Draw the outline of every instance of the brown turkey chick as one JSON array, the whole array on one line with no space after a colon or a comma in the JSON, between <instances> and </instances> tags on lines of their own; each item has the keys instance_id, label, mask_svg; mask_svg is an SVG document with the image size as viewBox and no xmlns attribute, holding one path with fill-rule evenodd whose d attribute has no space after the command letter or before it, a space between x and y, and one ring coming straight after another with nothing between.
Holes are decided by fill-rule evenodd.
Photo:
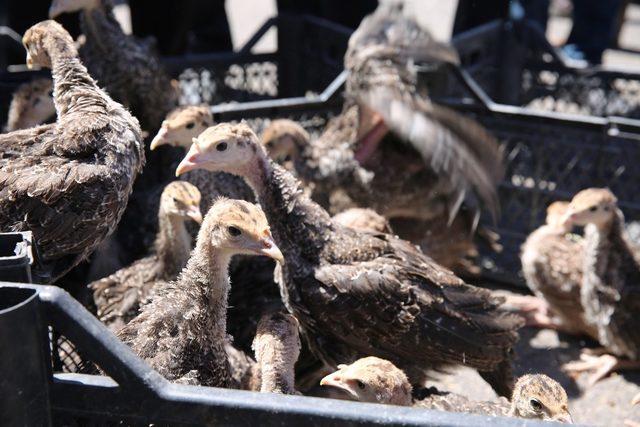
<instances>
[{"instance_id":1,"label":"brown turkey chick","mask_svg":"<svg viewBox=\"0 0 640 427\"><path fill-rule=\"evenodd\" d=\"M72 39L62 27L53 21L45 21L31 27L25 34L23 42L27 50L27 64L51 68L54 84L54 98L57 114L56 123L0 135L0 229L4 231L32 230L40 249L42 264L34 269L39 281L49 283L54 281L90 255L97 246L115 229L127 204L134 180L144 164L144 154L140 130L137 120L99 88L80 61Z\"/></svg>"},{"instance_id":2,"label":"brown turkey chick","mask_svg":"<svg viewBox=\"0 0 640 427\"><path fill-rule=\"evenodd\" d=\"M559 383L545 375L539 374L521 376L516 383L511 402L502 397L497 401L475 401L458 394L437 391L433 388L420 390L418 394L413 391L405 373L389 361L375 357L365 357L349 365L340 365L339 370L327 376L321 381L321 385L342 391L339 396L347 400L354 400L363 402L411 406L435 410L470 413L494 416L508 416L549 421L573 423L568 407L568 398L565 390Z\"/></svg>"},{"instance_id":3,"label":"brown turkey chick","mask_svg":"<svg viewBox=\"0 0 640 427\"><path fill-rule=\"evenodd\" d=\"M640 326L638 314L640 310L640 251L631 244L626 234L624 217L617 205L617 199L608 189L590 188L576 194L569 205L565 218L566 222L585 227L584 235L585 247L583 259L583 271L580 295L586 321L596 329L599 342L604 348L604 354L598 355L583 353L581 361L568 364L564 367L572 373L592 372L589 382L593 384L613 371L619 369L640 369Z\"/></svg>"},{"instance_id":4,"label":"brown turkey chick","mask_svg":"<svg viewBox=\"0 0 640 427\"><path fill-rule=\"evenodd\" d=\"M227 297L230 285L227 270L232 256L238 254L264 255L282 261L282 255L272 239L266 218L258 206L242 201L222 199L217 200L206 215L199 233L195 248L186 266L176 281L158 284L149 303L143 306L139 315L119 331L118 336L155 369L169 380L190 384L222 387L241 386L233 380L227 348L229 344L226 327L227 319Z\"/></svg>"},{"instance_id":5,"label":"brown turkey chick","mask_svg":"<svg viewBox=\"0 0 640 427\"><path fill-rule=\"evenodd\" d=\"M186 264L192 247L190 234L186 230L185 221L192 220L201 224L202 218L200 210L200 192L192 185L183 181L174 181L166 186L161 196L160 207L158 214L159 231L154 246L154 254L139 260L107 277L94 282L88 285L92 290L98 318L116 332L137 315L141 303L145 301L158 283L175 280Z\"/></svg>"},{"instance_id":6,"label":"brown turkey chick","mask_svg":"<svg viewBox=\"0 0 640 427\"><path fill-rule=\"evenodd\" d=\"M554 315L555 319L550 319L550 325L541 324L538 326L558 328L569 333L584 335L597 339L597 332L593 326L586 322L580 298L580 292L583 276L582 272L584 253L584 243L580 237L570 233L574 225L569 221L564 221L564 216L569 206L569 202L554 202L547 209L546 223L530 234L522 247L521 259L523 270L528 286L535 294L539 298L546 302Z\"/></svg>"},{"instance_id":7,"label":"brown turkey chick","mask_svg":"<svg viewBox=\"0 0 640 427\"><path fill-rule=\"evenodd\" d=\"M387 234L359 232L335 223L324 210L301 192L298 183L292 175L270 160L256 135L245 125L222 124L210 128L198 137L178 168L176 174L199 168L214 171L223 171L243 176L255 191L273 229L276 240L282 249L287 261L276 275L286 307L300 322L302 331L315 355L331 367L345 361L353 361L368 354L389 358L405 368L414 382L420 383L429 369L458 364L468 365L476 369L499 393L508 395L511 391L511 350L518 337L520 319L498 309L499 301L488 291L468 285L449 271L434 262L409 243Z\"/></svg>"}]
</instances>

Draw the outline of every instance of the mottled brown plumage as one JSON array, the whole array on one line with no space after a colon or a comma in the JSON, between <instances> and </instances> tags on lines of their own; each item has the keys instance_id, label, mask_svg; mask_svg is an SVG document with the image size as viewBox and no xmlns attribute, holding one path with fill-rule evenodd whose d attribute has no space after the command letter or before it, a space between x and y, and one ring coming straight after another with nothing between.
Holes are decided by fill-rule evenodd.
<instances>
[{"instance_id":1,"label":"mottled brown plumage","mask_svg":"<svg viewBox=\"0 0 640 427\"><path fill-rule=\"evenodd\" d=\"M252 345L257 363L256 376L252 385L252 389L267 392L285 394L297 394L295 387L295 364L300 354L301 344L298 329L298 321L292 315L278 311L263 315L257 327L255 338Z\"/></svg>"},{"instance_id":2,"label":"mottled brown plumage","mask_svg":"<svg viewBox=\"0 0 640 427\"><path fill-rule=\"evenodd\" d=\"M321 385L341 390L345 399L365 402L419 407L428 409L455 412L463 412L494 416L511 416L532 419L573 423L568 408L568 398L563 386L545 375L538 374L521 376L514 387L511 403L504 398L494 401L475 401L464 396L452 393L441 392L432 388L413 391L405 373L389 361L375 357L366 357L348 365L341 365L339 370L327 376L321 381Z\"/></svg>"},{"instance_id":3,"label":"mottled brown plumage","mask_svg":"<svg viewBox=\"0 0 640 427\"><path fill-rule=\"evenodd\" d=\"M27 63L51 68L54 84L54 100L57 112L57 123L0 135L0 229L4 231L32 230L39 246L43 264L35 269L40 281L49 282L58 278L91 254L99 243L114 230L126 206L133 183L144 162L144 154L138 121L98 87L78 58L76 49L70 36L61 26L53 21L44 21L34 26L26 32L23 40L28 52Z\"/></svg>"},{"instance_id":4,"label":"mottled brown plumage","mask_svg":"<svg viewBox=\"0 0 640 427\"><path fill-rule=\"evenodd\" d=\"M630 244L624 228L624 217L617 205L617 198L607 189L590 188L576 194L569 205L566 220L578 226L585 226L585 248L583 260L583 277L580 295L586 321L597 329L599 343L610 353L568 366L572 371L595 370L595 374L591 379L592 384L613 370L627 368L640 368L640 324L638 314L640 310L640 252Z\"/></svg>"},{"instance_id":5,"label":"mottled brown plumage","mask_svg":"<svg viewBox=\"0 0 640 427\"><path fill-rule=\"evenodd\" d=\"M97 316L114 331L118 330L138 314L140 304L146 300L158 283L175 280L187 262L191 249L191 237L185 228L185 222L191 220L202 223L202 216L200 210L200 192L192 185L183 181L174 181L166 186L161 196L160 207L158 214L159 231L156 240L153 254L139 260L107 277L88 285L93 291L94 302L97 308Z\"/></svg>"},{"instance_id":6,"label":"mottled brown plumage","mask_svg":"<svg viewBox=\"0 0 640 427\"><path fill-rule=\"evenodd\" d=\"M570 221L563 221L569 202L554 202L547 210L546 224L540 227L530 234L522 247L521 259L523 270L528 286L536 295L547 303L557 321L557 327L569 333L587 335L597 340L597 332L593 326L586 322L580 298L580 291L583 275L584 243L581 237L569 233L573 227Z\"/></svg>"},{"instance_id":7,"label":"mottled brown plumage","mask_svg":"<svg viewBox=\"0 0 640 427\"><path fill-rule=\"evenodd\" d=\"M55 118L56 112L52 94L53 88L53 83L51 79L47 78L38 78L29 82L21 84L13 94L9 109L5 132L9 132L21 129L27 129L44 123L51 119Z\"/></svg>"},{"instance_id":8,"label":"mottled brown plumage","mask_svg":"<svg viewBox=\"0 0 640 427\"><path fill-rule=\"evenodd\" d=\"M287 260L277 278L287 308L297 318L313 352L331 367L345 361L353 361L369 353L388 358L406 368L413 381L421 381L428 369L454 364L464 364L476 368L501 393L510 394L510 355L521 320L498 310L498 303L488 291L468 285L449 271L439 266L409 243L387 234L359 232L336 224L323 209L301 193L293 176L270 160L254 133L245 125L222 124L209 129L199 136L178 168L177 174L198 168L223 171L243 176L256 192Z\"/></svg>"},{"instance_id":9,"label":"mottled brown plumage","mask_svg":"<svg viewBox=\"0 0 640 427\"><path fill-rule=\"evenodd\" d=\"M220 199L212 207L207 214L198 235L196 246L185 268L176 281L158 284L150 302L142 307L141 313L118 333L119 337L154 368L168 379L190 384L225 387L239 386L233 379L227 349L229 342L226 330L227 300L229 285L227 270L231 257L236 254L259 254L282 260L282 255L271 238L267 221L259 207L243 201Z\"/></svg>"}]
</instances>

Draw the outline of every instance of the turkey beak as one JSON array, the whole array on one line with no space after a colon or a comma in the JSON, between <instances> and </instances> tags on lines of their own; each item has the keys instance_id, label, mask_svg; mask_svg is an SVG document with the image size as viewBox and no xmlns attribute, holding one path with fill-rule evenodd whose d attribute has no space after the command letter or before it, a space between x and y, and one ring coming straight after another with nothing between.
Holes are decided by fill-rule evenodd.
<instances>
[{"instance_id":1,"label":"turkey beak","mask_svg":"<svg viewBox=\"0 0 640 427\"><path fill-rule=\"evenodd\" d=\"M187 216L199 224L202 224L203 218L201 212L199 208L194 206L194 207L189 208L187 212Z\"/></svg>"},{"instance_id":2,"label":"turkey beak","mask_svg":"<svg viewBox=\"0 0 640 427\"><path fill-rule=\"evenodd\" d=\"M169 132L168 127L162 126L161 128L150 144L150 150L153 150L159 146L168 143L165 139Z\"/></svg>"},{"instance_id":3,"label":"turkey beak","mask_svg":"<svg viewBox=\"0 0 640 427\"><path fill-rule=\"evenodd\" d=\"M342 381L340 376L340 372L338 371L324 377L320 382L320 385L323 386L332 387L343 391L347 393L348 395L358 401L358 396L349 386L349 385Z\"/></svg>"},{"instance_id":4,"label":"turkey beak","mask_svg":"<svg viewBox=\"0 0 640 427\"><path fill-rule=\"evenodd\" d=\"M178 166L176 170L176 176L180 176L182 174L192 170L199 169L207 162L207 152L202 152L196 143L193 143L188 152L184 158Z\"/></svg>"},{"instance_id":5,"label":"turkey beak","mask_svg":"<svg viewBox=\"0 0 640 427\"><path fill-rule=\"evenodd\" d=\"M269 257L275 260L282 265L283 265L285 261L282 253L276 244L271 236L260 239L260 244L259 248L257 252L262 255Z\"/></svg>"},{"instance_id":6,"label":"turkey beak","mask_svg":"<svg viewBox=\"0 0 640 427\"><path fill-rule=\"evenodd\" d=\"M573 420L571 415L569 412L565 412L567 413L559 414L551 420L562 423L573 424Z\"/></svg>"},{"instance_id":7,"label":"turkey beak","mask_svg":"<svg viewBox=\"0 0 640 427\"><path fill-rule=\"evenodd\" d=\"M562 226L567 227L573 224L573 219L574 221L575 215L571 211L567 211L564 216L563 216L561 221L562 225Z\"/></svg>"},{"instance_id":8,"label":"turkey beak","mask_svg":"<svg viewBox=\"0 0 640 427\"><path fill-rule=\"evenodd\" d=\"M33 69L34 67L34 62L32 57L30 53L28 51L27 53L26 60L26 64L28 69Z\"/></svg>"}]
</instances>

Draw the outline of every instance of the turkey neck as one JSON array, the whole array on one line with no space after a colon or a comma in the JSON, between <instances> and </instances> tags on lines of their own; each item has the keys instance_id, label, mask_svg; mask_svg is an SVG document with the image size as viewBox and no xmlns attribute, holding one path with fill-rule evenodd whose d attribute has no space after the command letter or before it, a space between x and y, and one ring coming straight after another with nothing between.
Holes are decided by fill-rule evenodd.
<instances>
[{"instance_id":1,"label":"turkey neck","mask_svg":"<svg viewBox=\"0 0 640 427\"><path fill-rule=\"evenodd\" d=\"M223 348L226 338L226 323L228 294L230 286L228 275L228 266L232 255L212 246L208 239L198 239L205 240L198 243L178 283L187 293L193 295L195 292L194 304L202 304L200 324L205 327L211 342ZM226 352L224 358L226 359Z\"/></svg>"},{"instance_id":2,"label":"turkey neck","mask_svg":"<svg viewBox=\"0 0 640 427\"><path fill-rule=\"evenodd\" d=\"M182 269L187 263L191 249L191 238L186 228L184 219L171 215L162 212L159 216L159 232L156 239L155 245L156 253L162 264L164 273L168 277L174 277L179 274Z\"/></svg>"},{"instance_id":3,"label":"turkey neck","mask_svg":"<svg viewBox=\"0 0 640 427\"><path fill-rule=\"evenodd\" d=\"M294 394L295 392L294 377L295 379L294 365L285 357L274 357L273 360L260 360L261 378L261 392L271 392L287 394Z\"/></svg>"},{"instance_id":4,"label":"turkey neck","mask_svg":"<svg viewBox=\"0 0 640 427\"><path fill-rule=\"evenodd\" d=\"M102 55L107 55L112 53L113 47L118 45L120 40L126 37L114 15L112 9L113 6L109 0L101 0L98 7L91 9L85 10L81 13L80 20L80 28L87 39L87 43L95 43Z\"/></svg>"},{"instance_id":5,"label":"turkey neck","mask_svg":"<svg viewBox=\"0 0 640 427\"><path fill-rule=\"evenodd\" d=\"M312 262L316 262L323 247L328 242L333 230L331 219L326 211L314 202L300 190L296 179L287 171L280 166L274 163L262 153L253 164L249 165L244 175L249 185L253 188L266 215L275 238L287 261L301 255Z\"/></svg>"},{"instance_id":6,"label":"turkey neck","mask_svg":"<svg viewBox=\"0 0 640 427\"><path fill-rule=\"evenodd\" d=\"M96 84L89 74L87 70L78 58L74 47L69 46L61 41L56 41L48 51L51 58L54 93L54 104L59 117L76 112L91 113L102 113L106 111L107 103Z\"/></svg>"}]
</instances>

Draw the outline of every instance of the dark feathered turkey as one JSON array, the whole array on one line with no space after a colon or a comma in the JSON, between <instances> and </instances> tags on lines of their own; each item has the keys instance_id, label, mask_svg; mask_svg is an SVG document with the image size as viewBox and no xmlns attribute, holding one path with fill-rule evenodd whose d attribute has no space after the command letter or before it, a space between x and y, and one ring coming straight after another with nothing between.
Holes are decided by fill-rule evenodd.
<instances>
[{"instance_id":1,"label":"dark feathered turkey","mask_svg":"<svg viewBox=\"0 0 640 427\"><path fill-rule=\"evenodd\" d=\"M27 61L52 68L57 119L56 123L0 135L0 229L7 231L32 230L39 246L43 264L36 271L41 281L48 282L55 280L89 255L103 239L114 230L126 206L133 183L144 162L144 154L139 125L136 119L98 87L78 58L77 51L69 34L58 24L52 21L43 21L28 30L23 40L30 57Z\"/></svg>"}]
</instances>

